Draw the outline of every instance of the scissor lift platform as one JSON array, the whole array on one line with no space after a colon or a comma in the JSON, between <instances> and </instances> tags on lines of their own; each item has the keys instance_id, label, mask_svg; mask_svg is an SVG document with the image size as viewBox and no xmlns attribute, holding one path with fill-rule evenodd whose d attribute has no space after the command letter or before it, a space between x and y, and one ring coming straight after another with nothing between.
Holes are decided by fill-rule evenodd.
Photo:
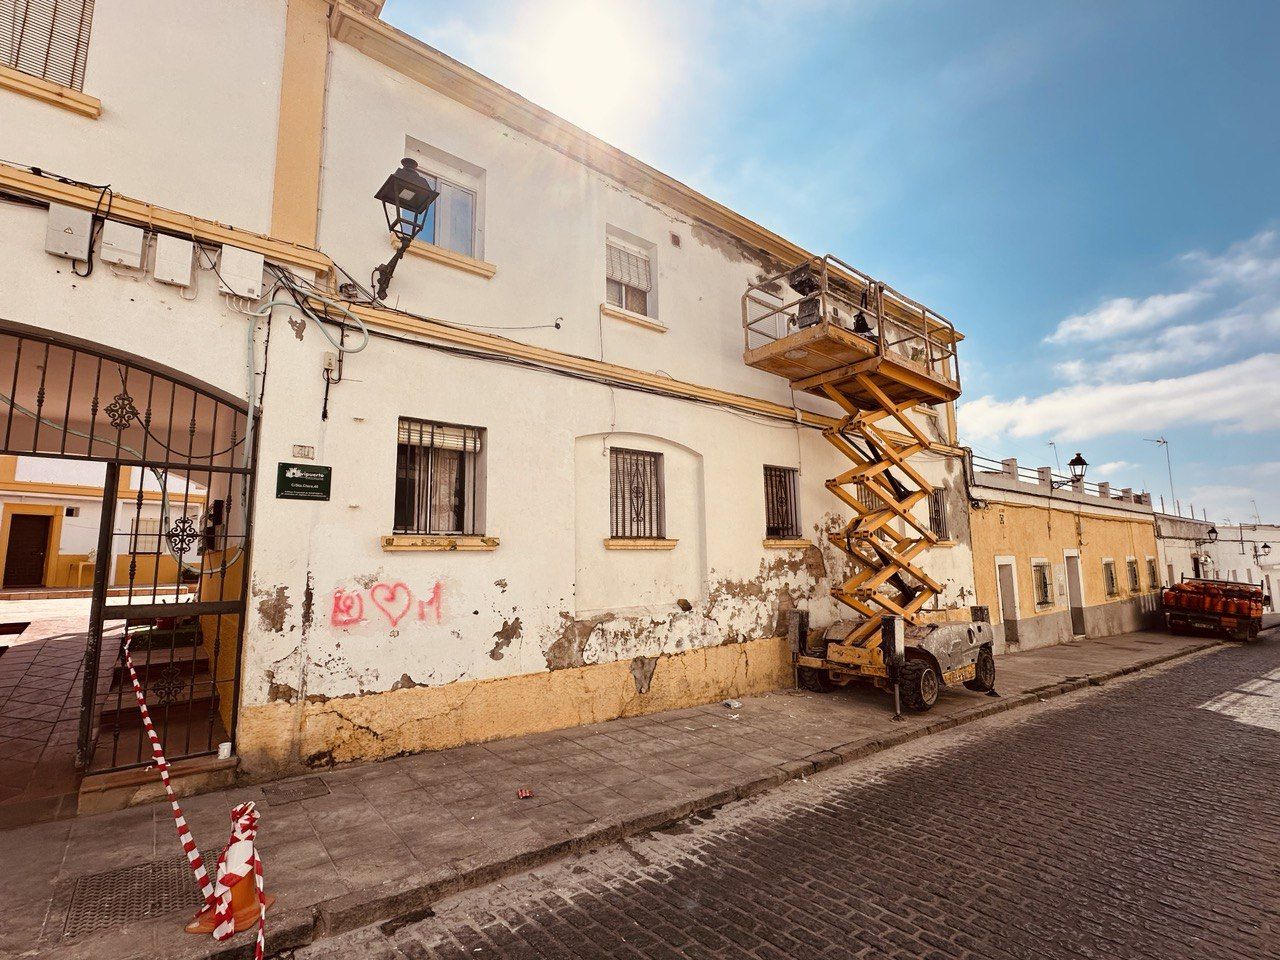
<instances>
[{"instance_id":1,"label":"scissor lift platform","mask_svg":"<svg viewBox=\"0 0 1280 960\"><path fill-rule=\"evenodd\" d=\"M883 685L906 683L904 702L917 709L928 709L944 682L963 682L988 691L995 682L988 630L968 630L959 646L939 635L903 650L900 657L882 645L882 624L888 616L922 629L920 612L943 588L916 561L921 553L938 542L922 506L934 488L908 460L936 445L912 415L914 406L954 401L961 393L955 352L960 336L946 319L832 256L813 259L751 285L743 296L744 363L785 378L793 390L819 396L839 404L846 416L823 431L825 437L853 466L825 484L847 506L853 518L827 538L851 560L851 574L830 592L859 618L845 629L830 629L816 651L805 645L796 656L801 681L815 690L863 676Z\"/></svg>"}]
</instances>

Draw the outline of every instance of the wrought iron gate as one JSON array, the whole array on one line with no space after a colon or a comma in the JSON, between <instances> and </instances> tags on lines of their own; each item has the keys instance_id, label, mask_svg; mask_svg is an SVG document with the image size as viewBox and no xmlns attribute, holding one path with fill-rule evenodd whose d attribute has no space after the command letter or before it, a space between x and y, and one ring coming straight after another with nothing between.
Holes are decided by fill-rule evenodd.
<instances>
[{"instance_id":1,"label":"wrought iron gate","mask_svg":"<svg viewBox=\"0 0 1280 960\"><path fill-rule=\"evenodd\" d=\"M246 564L250 541L255 441L246 403L167 368L94 345L6 323L0 329L0 454L105 462L101 517L94 556L91 608L84 661L82 705L76 756L77 767L96 772L146 764L152 758L121 651L126 638L157 729L171 760L216 753L220 743L233 740L238 704L242 626L247 590Z\"/></svg>"}]
</instances>

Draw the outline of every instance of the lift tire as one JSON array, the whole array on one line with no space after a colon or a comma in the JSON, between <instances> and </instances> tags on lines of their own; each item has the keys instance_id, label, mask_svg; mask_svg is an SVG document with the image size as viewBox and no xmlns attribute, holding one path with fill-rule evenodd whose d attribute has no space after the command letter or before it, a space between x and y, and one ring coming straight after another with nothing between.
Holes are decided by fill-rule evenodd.
<instances>
[{"instance_id":1,"label":"lift tire","mask_svg":"<svg viewBox=\"0 0 1280 960\"><path fill-rule=\"evenodd\" d=\"M991 691L995 687L996 667L992 651L989 646L984 646L979 649L977 657L975 675L973 679L964 681L964 686L969 690L983 693Z\"/></svg>"},{"instance_id":2,"label":"lift tire","mask_svg":"<svg viewBox=\"0 0 1280 960\"><path fill-rule=\"evenodd\" d=\"M937 701L940 692L941 682L937 671L932 664L922 660L906 660L899 674L900 693L903 706L914 712L924 712L930 709Z\"/></svg>"},{"instance_id":3,"label":"lift tire","mask_svg":"<svg viewBox=\"0 0 1280 960\"><path fill-rule=\"evenodd\" d=\"M835 685L831 680L829 673L825 670L803 666L798 668L797 677L800 688L814 692L824 693L833 690Z\"/></svg>"}]
</instances>

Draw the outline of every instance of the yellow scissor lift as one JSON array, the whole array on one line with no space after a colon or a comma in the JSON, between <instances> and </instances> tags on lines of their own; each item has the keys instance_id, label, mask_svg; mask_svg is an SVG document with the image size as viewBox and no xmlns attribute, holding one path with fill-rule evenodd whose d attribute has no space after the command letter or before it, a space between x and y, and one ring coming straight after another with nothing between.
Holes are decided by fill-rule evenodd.
<instances>
[{"instance_id":1,"label":"yellow scissor lift","mask_svg":"<svg viewBox=\"0 0 1280 960\"><path fill-rule=\"evenodd\" d=\"M801 639L795 654L800 682L810 689L826 689L859 677L899 691L911 709L929 709L945 684L961 682L972 689L992 691L995 671L989 623L942 624L923 624L920 613L943 588L918 565L917 558L938 539L916 510L934 488L908 461L934 445L909 413L920 403L949 403L961 394L954 350L960 337L946 319L828 254L752 284L742 298L746 364L786 378L794 389L835 401L846 415L823 435L853 466L825 483L853 514L848 523L827 537L851 559L852 574L831 593L858 616Z\"/></svg>"}]
</instances>

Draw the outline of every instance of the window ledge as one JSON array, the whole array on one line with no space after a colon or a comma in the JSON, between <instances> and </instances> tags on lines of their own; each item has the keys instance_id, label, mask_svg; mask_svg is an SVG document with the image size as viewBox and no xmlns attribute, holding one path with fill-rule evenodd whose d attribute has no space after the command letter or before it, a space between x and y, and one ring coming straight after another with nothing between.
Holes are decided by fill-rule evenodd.
<instances>
[{"instance_id":1,"label":"window ledge","mask_svg":"<svg viewBox=\"0 0 1280 960\"><path fill-rule=\"evenodd\" d=\"M101 100L68 87L0 65L0 89L6 89L87 117L96 120L101 115Z\"/></svg>"},{"instance_id":2,"label":"window ledge","mask_svg":"<svg viewBox=\"0 0 1280 960\"><path fill-rule=\"evenodd\" d=\"M659 333L665 333L670 328L650 317L605 303L601 303L600 308L601 315L633 324L640 327Z\"/></svg>"},{"instance_id":3,"label":"window ledge","mask_svg":"<svg viewBox=\"0 0 1280 960\"><path fill-rule=\"evenodd\" d=\"M494 551L499 545L499 539L495 537L478 536L388 535L381 538L382 550L389 552L409 552Z\"/></svg>"},{"instance_id":4,"label":"window ledge","mask_svg":"<svg viewBox=\"0 0 1280 960\"><path fill-rule=\"evenodd\" d=\"M492 278L496 273L497 268L494 264L458 253L440 246L419 240L413 240L406 253L428 260L488 279ZM393 235L389 235L390 242L393 247L398 246L399 240Z\"/></svg>"},{"instance_id":5,"label":"window ledge","mask_svg":"<svg viewBox=\"0 0 1280 960\"><path fill-rule=\"evenodd\" d=\"M813 545L811 541L805 538L767 538L762 541L764 547L770 549L804 549Z\"/></svg>"},{"instance_id":6,"label":"window ledge","mask_svg":"<svg viewBox=\"0 0 1280 960\"><path fill-rule=\"evenodd\" d=\"M606 549L613 550L673 550L678 543L678 539L647 538L612 538L605 538L603 542Z\"/></svg>"},{"instance_id":7,"label":"window ledge","mask_svg":"<svg viewBox=\"0 0 1280 960\"><path fill-rule=\"evenodd\" d=\"M956 540L949 538L941 539L935 542L932 546L935 547L945 547L949 548L958 545Z\"/></svg>"}]
</instances>

